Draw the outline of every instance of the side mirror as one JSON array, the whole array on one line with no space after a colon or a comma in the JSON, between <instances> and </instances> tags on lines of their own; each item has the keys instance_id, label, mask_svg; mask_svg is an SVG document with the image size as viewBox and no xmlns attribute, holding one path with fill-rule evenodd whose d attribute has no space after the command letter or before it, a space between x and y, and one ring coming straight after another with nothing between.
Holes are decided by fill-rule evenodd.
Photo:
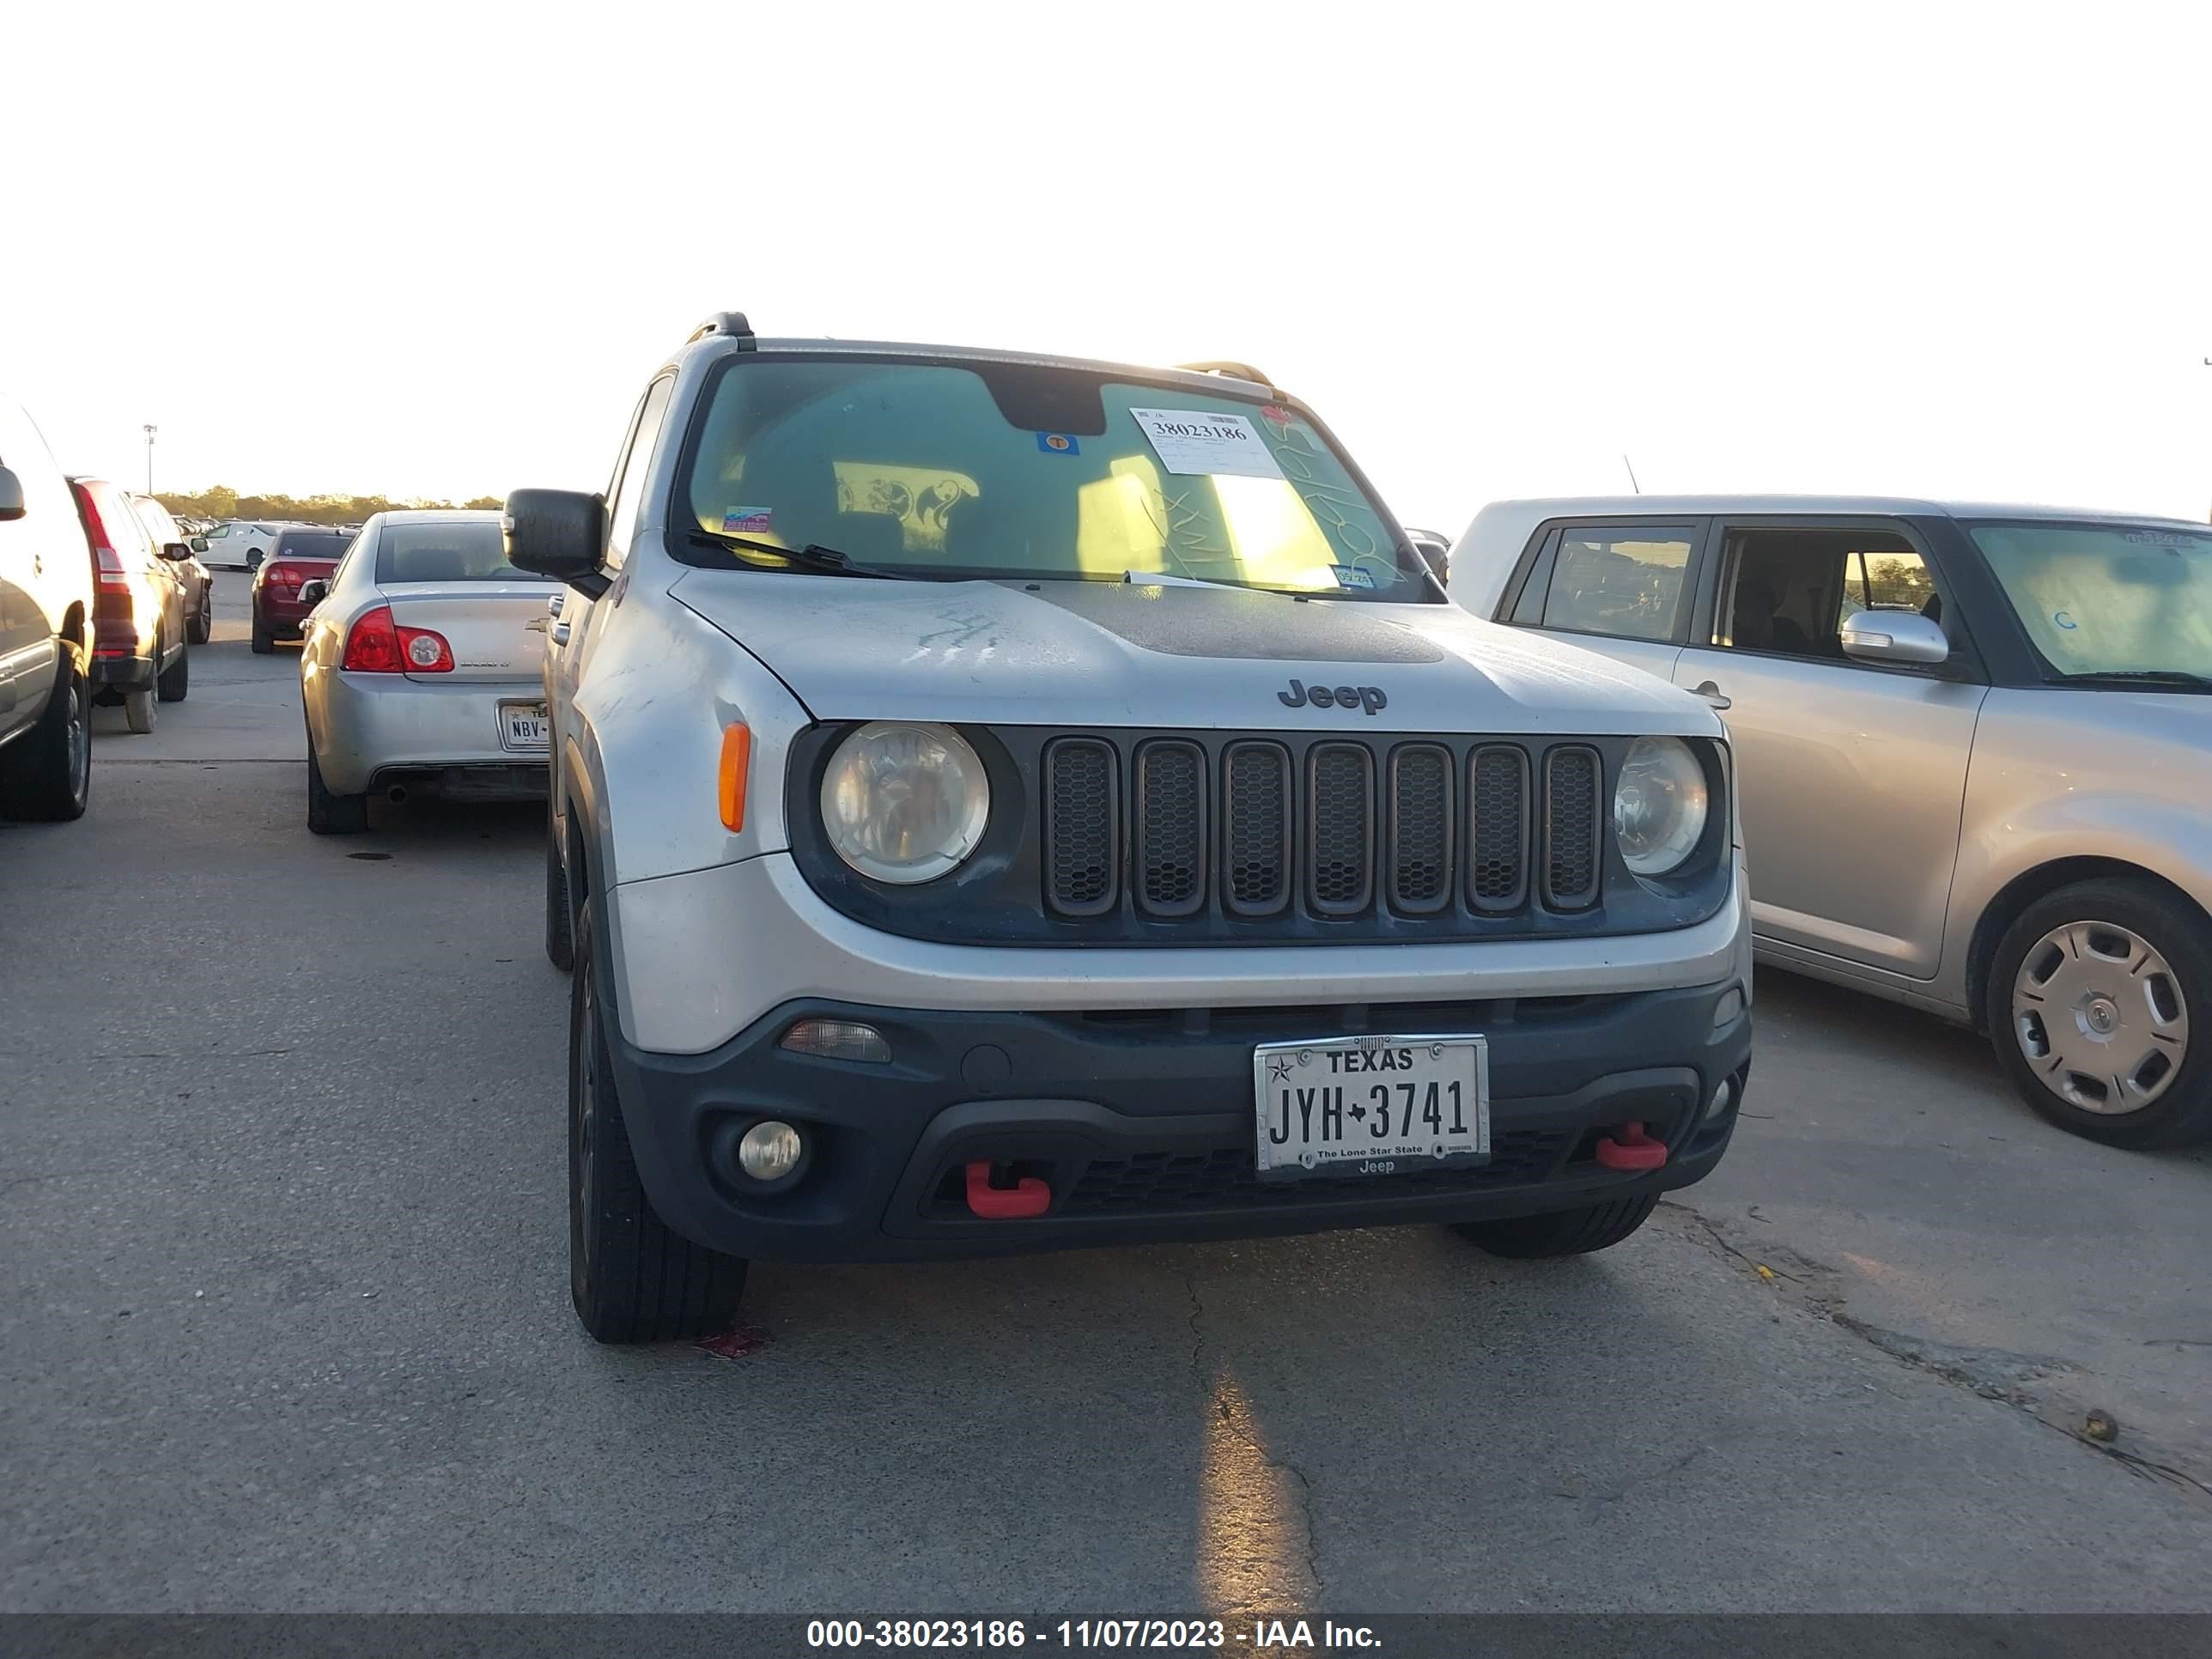
<instances>
[{"instance_id":1,"label":"side mirror","mask_svg":"<svg viewBox=\"0 0 2212 1659\"><path fill-rule=\"evenodd\" d=\"M1409 540L1435 577L1439 585L1448 585L1449 567L1449 544L1437 538L1418 533L1409 534Z\"/></svg>"},{"instance_id":2,"label":"side mirror","mask_svg":"<svg viewBox=\"0 0 2212 1659\"><path fill-rule=\"evenodd\" d=\"M1879 663L1929 665L1942 664L1949 656L1948 640L1941 625L1914 611L1859 611L1847 618L1840 629L1840 641L1844 653L1853 659Z\"/></svg>"},{"instance_id":3,"label":"side mirror","mask_svg":"<svg viewBox=\"0 0 2212 1659\"><path fill-rule=\"evenodd\" d=\"M196 555L204 554L209 550L208 538L204 535L194 535L190 539L189 545L192 553Z\"/></svg>"},{"instance_id":4,"label":"side mirror","mask_svg":"<svg viewBox=\"0 0 2212 1659\"><path fill-rule=\"evenodd\" d=\"M606 503L599 495L552 489L526 489L514 491L507 498L502 520L504 550L508 562L517 568L559 580L596 600L611 584L600 568L605 542Z\"/></svg>"},{"instance_id":5,"label":"side mirror","mask_svg":"<svg viewBox=\"0 0 2212 1659\"><path fill-rule=\"evenodd\" d=\"M4 466L0 466L0 521L12 521L21 519L25 515L26 508L21 482L16 475Z\"/></svg>"},{"instance_id":6,"label":"side mirror","mask_svg":"<svg viewBox=\"0 0 2212 1659\"><path fill-rule=\"evenodd\" d=\"M318 578L310 580L301 585L298 592L299 602L307 604L316 604L327 598L330 591L328 580Z\"/></svg>"},{"instance_id":7,"label":"side mirror","mask_svg":"<svg viewBox=\"0 0 2212 1659\"><path fill-rule=\"evenodd\" d=\"M184 543L169 543L162 545L160 550L160 556L167 562L183 562L192 557L192 550Z\"/></svg>"}]
</instances>

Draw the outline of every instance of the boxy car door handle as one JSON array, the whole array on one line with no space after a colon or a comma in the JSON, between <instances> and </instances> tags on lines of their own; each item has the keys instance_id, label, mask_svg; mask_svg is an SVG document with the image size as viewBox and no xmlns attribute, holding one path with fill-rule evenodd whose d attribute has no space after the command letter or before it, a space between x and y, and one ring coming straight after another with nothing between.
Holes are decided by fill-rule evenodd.
<instances>
[{"instance_id":1,"label":"boxy car door handle","mask_svg":"<svg viewBox=\"0 0 2212 1659\"><path fill-rule=\"evenodd\" d=\"M551 629L551 641L556 645L565 645L568 641L570 635L570 624L564 621L556 623Z\"/></svg>"},{"instance_id":2,"label":"boxy car door handle","mask_svg":"<svg viewBox=\"0 0 2212 1659\"><path fill-rule=\"evenodd\" d=\"M556 592L550 596L548 603L549 613L555 617L560 617L563 609L565 596L562 592Z\"/></svg>"},{"instance_id":3,"label":"boxy car door handle","mask_svg":"<svg viewBox=\"0 0 2212 1659\"><path fill-rule=\"evenodd\" d=\"M1726 711L1732 707L1731 699L1723 694L1715 681L1709 679L1693 688L1692 695L1698 696L1717 711Z\"/></svg>"}]
</instances>

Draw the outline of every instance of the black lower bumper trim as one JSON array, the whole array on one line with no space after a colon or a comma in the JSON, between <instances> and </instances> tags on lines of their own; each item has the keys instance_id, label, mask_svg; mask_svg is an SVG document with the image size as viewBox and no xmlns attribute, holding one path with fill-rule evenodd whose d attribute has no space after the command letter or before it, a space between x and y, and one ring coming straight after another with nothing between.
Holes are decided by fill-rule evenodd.
<instances>
[{"instance_id":1,"label":"black lower bumper trim","mask_svg":"<svg viewBox=\"0 0 2212 1659\"><path fill-rule=\"evenodd\" d=\"M1715 1166L1732 1132L1750 1053L1747 1012L1714 1030L1716 1004L1735 981L1692 989L1541 1001L1069 1015L927 1012L811 1001L787 1004L711 1054L649 1054L614 1036L612 1055L641 1176L668 1224L702 1244L752 1259L877 1260L1297 1232L1334 1227L1480 1219L1536 1213L1690 1184ZM1346 1029L1480 1032L1489 1041L1492 1156L1487 1164L1262 1183L1255 1171L1251 1054L1255 1043L1334 1035ZM791 1121L811 1148L805 1179L764 1196L716 1158L734 1118ZM794 1021L810 1016L868 1023L890 1044L892 1063L876 1066L795 1054L777 1045ZM963 1172L974 1161L1047 1182L1052 1204L1036 1218L984 1221L968 1208ZM1597 1138L1632 1119L1671 1149L1663 1168L1617 1172L1595 1162ZM1722 1079L1733 1079L1729 1105L1707 1121L1704 1111Z\"/></svg>"}]
</instances>

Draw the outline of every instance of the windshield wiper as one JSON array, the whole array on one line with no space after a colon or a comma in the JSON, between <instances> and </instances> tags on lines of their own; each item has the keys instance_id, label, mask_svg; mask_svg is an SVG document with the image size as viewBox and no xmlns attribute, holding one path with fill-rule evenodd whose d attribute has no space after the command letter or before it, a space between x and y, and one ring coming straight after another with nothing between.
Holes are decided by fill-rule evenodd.
<instances>
[{"instance_id":1,"label":"windshield wiper","mask_svg":"<svg viewBox=\"0 0 2212 1659\"><path fill-rule=\"evenodd\" d=\"M2074 684L2112 683L2135 685L2147 684L2206 689L2212 689L2212 678L2187 671L2159 669L2124 671L2090 671L2062 674L2057 677L2061 683Z\"/></svg>"},{"instance_id":2,"label":"windshield wiper","mask_svg":"<svg viewBox=\"0 0 2212 1659\"><path fill-rule=\"evenodd\" d=\"M746 537L694 530L688 533L696 544L726 550L747 550L772 555L792 567L814 574L885 580L921 580L915 573L857 563L841 551L812 543L793 549Z\"/></svg>"}]
</instances>

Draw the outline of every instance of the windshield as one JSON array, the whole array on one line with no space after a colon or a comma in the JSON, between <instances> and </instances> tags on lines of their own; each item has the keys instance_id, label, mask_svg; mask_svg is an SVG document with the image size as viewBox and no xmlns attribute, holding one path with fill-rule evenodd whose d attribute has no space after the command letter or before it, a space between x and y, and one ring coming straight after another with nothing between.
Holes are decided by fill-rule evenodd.
<instances>
[{"instance_id":1,"label":"windshield","mask_svg":"<svg viewBox=\"0 0 2212 1659\"><path fill-rule=\"evenodd\" d=\"M505 558L501 526L495 520L386 525L377 538L375 578L378 583L538 580L542 579L514 568Z\"/></svg>"},{"instance_id":2,"label":"windshield","mask_svg":"<svg viewBox=\"0 0 2212 1659\"><path fill-rule=\"evenodd\" d=\"M2174 527L2050 522L1975 525L1970 532L2046 664L2060 675L2163 672L2212 674L2212 534Z\"/></svg>"},{"instance_id":3,"label":"windshield","mask_svg":"<svg viewBox=\"0 0 2212 1659\"><path fill-rule=\"evenodd\" d=\"M1410 549L1401 559L1383 514L1307 420L1288 409L1212 392L1116 382L1091 373L1022 366L757 359L733 363L715 386L700 428L685 498L699 532L794 548L820 544L862 564L909 573L1121 580L1130 572L1353 599L1422 599L1431 597Z\"/></svg>"}]
</instances>

